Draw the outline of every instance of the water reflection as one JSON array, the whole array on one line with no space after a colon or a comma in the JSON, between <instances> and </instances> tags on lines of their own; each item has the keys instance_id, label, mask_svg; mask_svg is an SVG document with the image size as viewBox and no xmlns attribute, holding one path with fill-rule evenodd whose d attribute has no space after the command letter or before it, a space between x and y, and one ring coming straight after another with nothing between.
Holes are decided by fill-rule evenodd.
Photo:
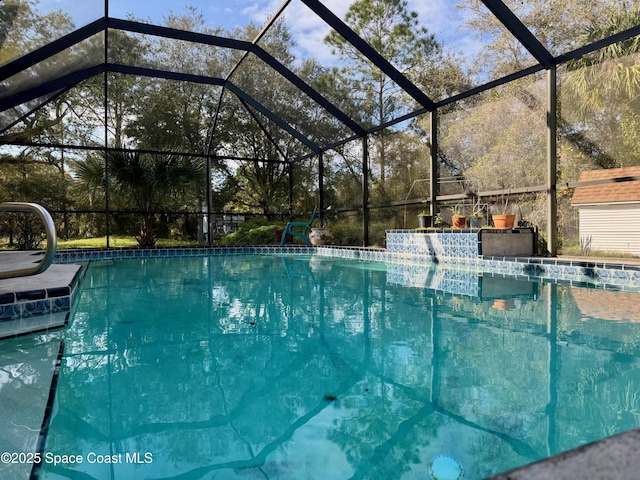
<instances>
[{"instance_id":1,"label":"water reflection","mask_svg":"<svg viewBox=\"0 0 640 480\"><path fill-rule=\"evenodd\" d=\"M467 478L481 478L640 424L638 323L587 317L575 288L436 269L419 275L433 283L419 288L398 284L398 278L418 278L395 267L316 257L251 257L130 260L90 270L67 340L57 399L57 408L45 450L60 454L151 452L153 463L46 465L41 478L76 475L77 470L98 479L113 478L354 478L397 479L428 478L429 465L441 454L458 459ZM495 309L495 300L512 300L514 309Z\"/></svg>"}]
</instances>

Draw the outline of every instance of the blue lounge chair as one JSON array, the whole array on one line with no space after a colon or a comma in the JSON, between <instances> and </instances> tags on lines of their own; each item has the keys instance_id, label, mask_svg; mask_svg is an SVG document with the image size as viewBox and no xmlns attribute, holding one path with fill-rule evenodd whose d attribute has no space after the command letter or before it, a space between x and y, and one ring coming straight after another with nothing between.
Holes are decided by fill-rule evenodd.
<instances>
[{"instance_id":1,"label":"blue lounge chair","mask_svg":"<svg viewBox=\"0 0 640 480\"><path fill-rule=\"evenodd\" d=\"M313 211L310 220L307 222L289 222L286 227L282 235L281 241L281 245L285 245L286 236L290 235L302 238L305 244L308 245L310 244L308 237L308 232L316 217L317 213L317 206ZM302 230L293 230L297 227L298 228L302 228Z\"/></svg>"}]
</instances>

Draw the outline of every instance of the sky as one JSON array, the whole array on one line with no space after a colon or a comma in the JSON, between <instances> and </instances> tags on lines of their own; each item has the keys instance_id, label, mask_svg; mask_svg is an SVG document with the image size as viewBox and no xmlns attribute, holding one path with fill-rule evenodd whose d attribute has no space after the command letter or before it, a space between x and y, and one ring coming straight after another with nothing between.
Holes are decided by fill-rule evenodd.
<instances>
[{"instance_id":1,"label":"sky","mask_svg":"<svg viewBox=\"0 0 640 480\"><path fill-rule=\"evenodd\" d=\"M230 30L251 23L262 24L279 8L284 0L110 0L109 16L126 19L128 13L156 24L162 24L164 16L170 12L181 15L187 6L194 6L208 19L210 27L223 27ZM409 9L418 12L420 20L442 42L451 50L464 53L473 58L473 52L479 48L477 40L461 34L460 27L463 21L463 11L455 7L456 0L408 0ZM299 0L291 0L285 12L286 22L290 25L301 56L312 56L321 61L331 62L329 49L324 45L323 40L329 30L328 26ZM59 9L69 13L73 18L76 26L81 26L101 17L104 11L104 0L39 0L39 8L42 13ZM324 0L323 3L340 18L344 18L351 1L339 0Z\"/></svg>"}]
</instances>

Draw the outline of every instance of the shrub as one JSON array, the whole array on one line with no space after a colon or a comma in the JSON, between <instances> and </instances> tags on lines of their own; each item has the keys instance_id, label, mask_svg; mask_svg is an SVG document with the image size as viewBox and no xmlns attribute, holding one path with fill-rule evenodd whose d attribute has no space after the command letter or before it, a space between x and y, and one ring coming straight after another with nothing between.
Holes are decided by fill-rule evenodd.
<instances>
[{"instance_id":1,"label":"shrub","mask_svg":"<svg viewBox=\"0 0 640 480\"><path fill-rule=\"evenodd\" d=\"M219 245L259 245L272 244L276 243L276 230L283 228L285 226L280 224L256 225L261 222L248 222L242 225L237 231L226 236L219 240Z\"/></svg>"},{"instance_id":2,"label":"shrub","mask_svg":"<svg viewBox=\"0 0 640 480\"><path fill-rule=\"evenodd\" d=\"M331 243L335 245L357 246L362 244L362 226L358 223L337 223L329 225L332 235L332 239Z\"/></svg>"}]
</instances>

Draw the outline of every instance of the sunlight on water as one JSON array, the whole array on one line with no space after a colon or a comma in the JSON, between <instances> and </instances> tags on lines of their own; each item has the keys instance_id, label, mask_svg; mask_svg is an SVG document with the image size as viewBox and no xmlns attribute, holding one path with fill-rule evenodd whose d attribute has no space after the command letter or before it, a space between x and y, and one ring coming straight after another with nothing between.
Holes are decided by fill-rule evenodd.
<instances>
[{"instance_id":1,"label":"sunlight on water","mask_svg":"<svg viewBox=\"0 0 640 480\"><path fill-rule=\"evenodd\" d=\"M372 264L319 257L273 256L127 260L89 269L76 313L65 335L65 348L54 413L44 452L66 461L44 463L41 479L81 478L282 479L427 479L435 467L458 472L466 479L482 478L640 425L640 390L638 293L585 289L438 269L418 269L414 266ZM72 462L64 456L79 455L82 462Z\"/></svg>"}]
</instances>

